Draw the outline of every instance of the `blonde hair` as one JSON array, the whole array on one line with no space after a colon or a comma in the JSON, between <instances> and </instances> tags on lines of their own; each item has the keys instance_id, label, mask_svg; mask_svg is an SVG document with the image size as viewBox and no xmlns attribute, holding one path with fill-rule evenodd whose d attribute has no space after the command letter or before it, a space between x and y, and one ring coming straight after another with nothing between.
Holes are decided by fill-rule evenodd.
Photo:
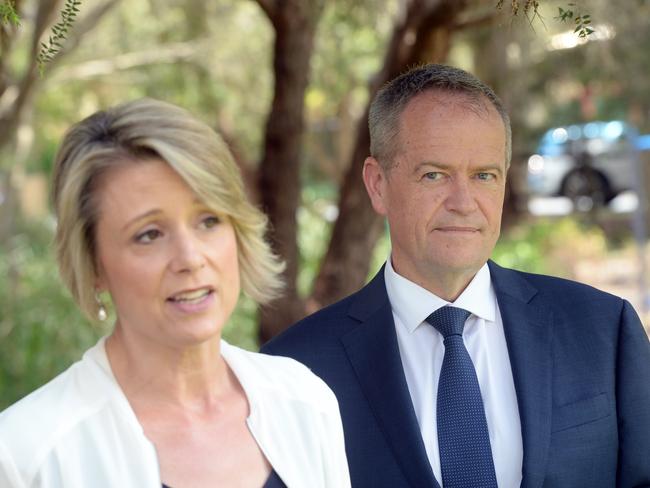
<instances>
[{"instance_id":1,"label":"blonde hair","mask_svg":"<svg viewBox=\"0 0 650 488\"><path fill-rule=\"evenodd\" d=\"M63 139L55 160L53 179L53 198L57 220L56 243L59 268L62 279L83 312L93 320L97 315L98 306L95 296L95 283L97 279L95 233L98 211L94 193L101 175L117 165L156 157L169 165L180 176L205 204L229 218L234 228L238 246L238 261L243 291L259 304L267 303L277 296L282 287L280 275L285 266L273 252L264 238L267 226L267 217L251 204L245 194L240 172L227 146L217 133L183 109L171 104L151 99L140 99L95 113L70 128Z\"/></svg>"}]
</instances>

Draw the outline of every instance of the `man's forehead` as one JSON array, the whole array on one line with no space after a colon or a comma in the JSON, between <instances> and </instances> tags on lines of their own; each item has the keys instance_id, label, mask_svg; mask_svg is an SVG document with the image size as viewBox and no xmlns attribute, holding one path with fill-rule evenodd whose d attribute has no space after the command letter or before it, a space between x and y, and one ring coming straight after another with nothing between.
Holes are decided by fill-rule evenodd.
<instances>
[{"instance_id":1,"label":"man's forehead","mask_svg":"<svg viewBox=\"0 0 650 488\"><path fill-rule=\"evenodd\" d=\"M402 121L404 115L418 106L425 105L429 105L437 111L441 111L466 112L473 115L484 117L496 116L500 118L499 113L492 103L485 95L478 93L455 91L444 90L437 88L432 88L417 94L406 104L402 113Z\"/></svg>"}]
</instances>

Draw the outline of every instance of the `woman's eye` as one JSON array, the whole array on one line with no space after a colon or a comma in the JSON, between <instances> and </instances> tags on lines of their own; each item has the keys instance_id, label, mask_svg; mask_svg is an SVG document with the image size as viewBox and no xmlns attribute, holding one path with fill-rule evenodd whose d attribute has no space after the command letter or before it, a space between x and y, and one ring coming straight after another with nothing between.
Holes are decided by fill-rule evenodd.
<instances>
[{"instance_id":1,"label":"woman's eye","mask_svg":"<svg viewBox=\"0 0 650 488\"><path fill-rule=\"evenodd\" d=\"M159 230L155 229L151 229L143 232L137 235L135 239L138 243L147 244L151 243L156 239L160 237L163 234Z\"/></svg>"},{"instance_id":2,"label":"woman's eye","mask_svg":"<svg viewBox=\"0 0 650 488\"><path fill-rule=\"evenodd\" d=\"M214 227L220 223L220 219L218 217L214 216L206 216L202 221L202 226L205 228L209 229Z\"/></svg>"}]
</instances>

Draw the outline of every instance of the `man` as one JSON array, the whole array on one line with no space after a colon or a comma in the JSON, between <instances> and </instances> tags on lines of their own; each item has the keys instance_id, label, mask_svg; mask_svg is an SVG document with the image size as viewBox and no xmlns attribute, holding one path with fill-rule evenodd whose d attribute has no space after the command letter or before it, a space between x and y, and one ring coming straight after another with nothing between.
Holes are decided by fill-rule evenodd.
<instances>
[{"instance_id":1,"label":"man","mask_svg":"<svg viewBox=\"0 0 650 488\"><path fill-rule=\"evenodd\" d=\"M390 258L371 282L355 294L303 320L263 347L265 352L295 357L324 379L335 392L340 404L353 487L424 487L627 487L650 486L650 345L637 315L626 301L578 283L501 268L488 259L499 236L511 142L509 118L493 91L464 70L429 64L402 75L380 90L370 109L371 156L364 162L363 179L374 209L388 221L392 246Z\"/></svg>"}]
</instances>

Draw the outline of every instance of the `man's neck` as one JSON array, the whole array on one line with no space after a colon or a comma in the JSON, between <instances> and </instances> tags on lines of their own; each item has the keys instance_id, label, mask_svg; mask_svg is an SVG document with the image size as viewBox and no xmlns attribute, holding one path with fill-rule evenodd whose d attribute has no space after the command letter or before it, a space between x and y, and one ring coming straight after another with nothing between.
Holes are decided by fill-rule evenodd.
<instances>
[{"instance_id":1,"label":"man's neck","mask_svg":"<svg viewBox=\"0 0 650 488\"><path fill-rule=\"evenodd\" d=\"M448 272L418 273L412 272L406 267L400 267L398 263L396 266L395 260L391 259L391 264L395 272L432 293L445 301L452 303L460 296L477 274L478 269L458 270L451 270Z\"/></svg>"}]
</instances>

